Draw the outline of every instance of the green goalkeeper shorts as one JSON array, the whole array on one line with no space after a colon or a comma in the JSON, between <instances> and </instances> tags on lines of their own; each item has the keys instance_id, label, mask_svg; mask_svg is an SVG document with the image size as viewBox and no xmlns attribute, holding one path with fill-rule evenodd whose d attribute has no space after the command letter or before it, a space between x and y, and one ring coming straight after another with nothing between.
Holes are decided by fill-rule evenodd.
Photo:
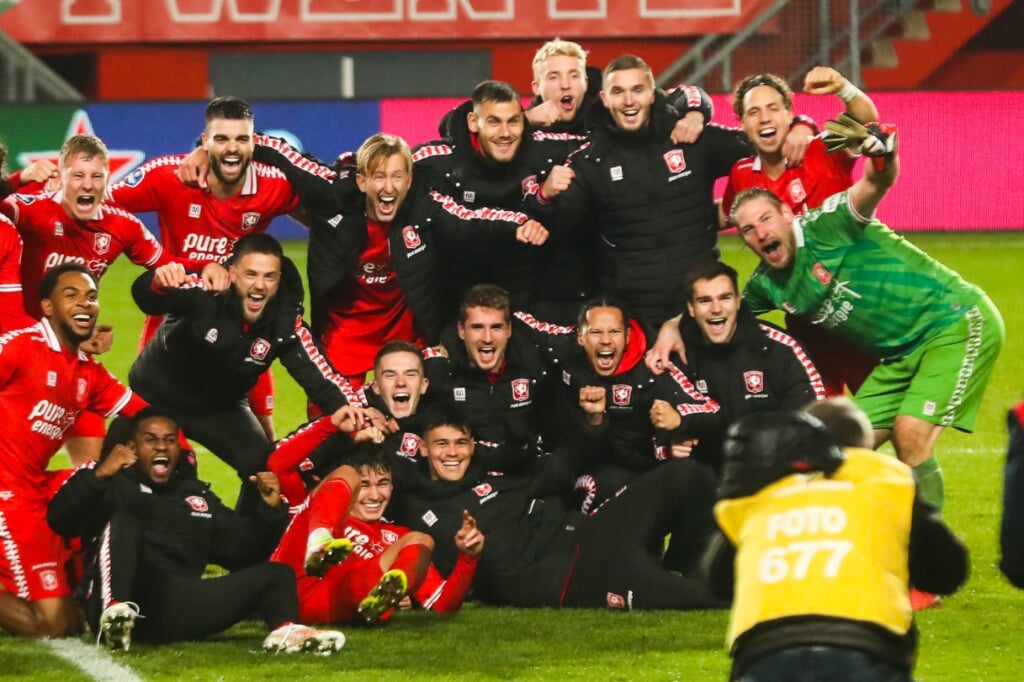
<instances>
[{"instance_id":1,"label":"green goalkeeper shorts","mask_svg":"<svg viewBox=\"0 0 1024 682\"><path fill-rule=\"evenodd\" d=\"M856 402L866 413L875 429L891 429L897 415L908 415L939 426L952 426L963 431L972 432L984 392L1005 339L1005 327L999 311L988 297L984 295L976 304L967 309L958 322L943 329L906 357L879 364L868 377L855 396Z\"/></svg>"}]
</instances>

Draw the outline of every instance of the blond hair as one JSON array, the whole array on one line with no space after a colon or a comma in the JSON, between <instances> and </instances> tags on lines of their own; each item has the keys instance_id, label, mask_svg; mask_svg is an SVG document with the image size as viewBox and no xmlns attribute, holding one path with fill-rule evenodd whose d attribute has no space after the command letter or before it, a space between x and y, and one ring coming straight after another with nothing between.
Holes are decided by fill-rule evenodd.
<instances>
[{"instance_id":1,"label":"blond hair","mask_svg":"<svg viewBox=\"0 0 1024 682\"><path fill-rule=\"evenodd\" d=\"M86 160L97 156L102 160L104 167L108 167L108 149L101 139L94 135L88 134L73 135L65 141L60 150L60 168L67 168L75 156L81 154Z\"/></svg>"},{"instance_id":2,"label":"blond hair","mask_svg":"<svg viewBox=\"0 0 1024 682\"><path fill-rule=\"evenodd\" d=\"M378 165L394 155L400 155L405 162L406 170L412 172L413 162L410 147L404 139L398 136L384 133L378 133L367 139L359 148L356 153L357 173L366 178Z\"/></svg>"},{"instance_id":3,"label":"blond hair","mask_svg":"<svg viewBox=\"0 0 1024 682\"><path fill-rule=\"evenodd\" d=\"M584 74L586 78L586 63L587 53L578 43L556 38L542 45L535 53L532 64L533 73L535 81L542 81L544 74L544 70L547 59L553 56L568 56L580 60Z\"/></svg>"}]
</instances>

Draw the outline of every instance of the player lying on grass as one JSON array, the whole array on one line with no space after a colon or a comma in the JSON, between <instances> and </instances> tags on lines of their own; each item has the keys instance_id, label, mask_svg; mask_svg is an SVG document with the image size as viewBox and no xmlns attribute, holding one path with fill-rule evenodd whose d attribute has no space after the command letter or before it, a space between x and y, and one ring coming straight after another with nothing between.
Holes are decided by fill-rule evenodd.
<instances>
[{"instance_id":1,"label":"player lying on grass","mask_svg":"<svg viewBox=\"0 0 1024 682\"><path fill-rule=\"evenodd\" d=\"M385 619L407 594L423 607L443 614L458 611L472 583L477 561L484 545L484 535L477 529L475 519L463 510L461 526L453 536L458 558L450 575L445 580L431 562L435 541L429 536L382 520L392 494L391 464L382 445L359 441L347 458L348 463L337 468L313 491L307 503L291 522L272 559L290 565L298 579L301 618L308 622L324 623L353 621L357 615L370 622Z\"/></svg>"},{"instance_id":2,"label":"player lying on grass","mask_svg":"<svg viewBox=\"0 0 1024 682\"><path fill-rule=\"evenodd\" d=\"M280 534L288 516L275 475L263 471L252 476L264 503L249 517L225 507L206 483L195 478L191 467L177 467L181 455L176 422L154 408L144 408L130 421L116 420L109 431L101 461L78 469L52 499L47 515L48 523L63 537L98 537L86 577L87 617L94 632L114 649L129 650L132 638L154 644L207 638L256 613L272 629L263 647L274 652L314 651L326 655L341 648L345 640L341 632L315 629L297 624L299 607L294 577L286 567L261 559ZM203 579L208 562L233 570L229 575Z\"/></svg>"}]
</instances>

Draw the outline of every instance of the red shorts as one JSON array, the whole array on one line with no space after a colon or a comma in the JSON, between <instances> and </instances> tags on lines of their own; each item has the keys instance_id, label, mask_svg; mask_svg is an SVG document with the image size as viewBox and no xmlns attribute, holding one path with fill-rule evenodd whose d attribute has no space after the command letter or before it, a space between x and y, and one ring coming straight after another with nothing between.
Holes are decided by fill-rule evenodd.
<instances>
[{"instance_id":1,"label":"red shorts","mask_svg":"<svg viewBox=\"0 0 1024 682\"><path fill-rule=\"evenodd\" d=\"M299 621L310 624L317 623L322 624L340 622L351 622L356 618L359 604L379 582L383 574L378 557L361 561L351 555L346 561L357 560L353 564L346 566L344 562L328 570L324 577L320 579L304 576L298 579L298 590L300 606Z\"/></svg>"},{"instance_id":2,"label":"red shorts","mask_svg":"<svg viewBox=\"0 0 1024 682\"><path fill-rule=\"evenodd\" d=\"M4 589L25 600L32 601L70 596L72 592L64 565L71 555L63 538L54 533L47 524L45 506L25 507L0 507L0 583Z\"/></svg>"},{"instance_id":3,"label":"red shorts","mask_svg":"<svg viewBox=\"0 0 1024 682\"><path fill-rule=\"evenodd\" d=\"M268 416L273 414L274 408L274 387L272 371L268 368L259 378L256 384L248 393L248 400L250 407L254 414Z\"/></svg>"},{"instance_id":4,"label":"red shorts","mask_svg":"<svg viewBox=\"0 0 1024 682\"><path fill-rule=\"evenodd\" d=\"M866 378L878 363L877 359L826 330L797 317L787 314L785 319L787 331L798 340L810 356L823 381L828 396L843 396L847 387L851 393L856 393Z\"/></svg>"}]
</instances>

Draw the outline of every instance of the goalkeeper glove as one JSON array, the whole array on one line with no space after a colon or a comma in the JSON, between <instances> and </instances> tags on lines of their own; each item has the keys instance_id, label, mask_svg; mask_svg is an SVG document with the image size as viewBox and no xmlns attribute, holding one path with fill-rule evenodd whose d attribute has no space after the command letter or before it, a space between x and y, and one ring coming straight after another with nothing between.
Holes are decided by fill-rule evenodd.
<instances>
[{"instance_id":1,"label":"goalkeeper glove","mask_svg":"<svg viewBox=\"0 0 1024 682\"><path fill-rule=\"evenodd\" d=\"M896 141L896 129L894 125L888 124L871 123L864 125L855 118L844 112L839 115L837 120L828 120L825 125L828 132L823 140L828 152L833 153L842 149L848 149L872 158L876 170L883 171L887 161L895 151Z\"/></svg>"}]
</instances>

